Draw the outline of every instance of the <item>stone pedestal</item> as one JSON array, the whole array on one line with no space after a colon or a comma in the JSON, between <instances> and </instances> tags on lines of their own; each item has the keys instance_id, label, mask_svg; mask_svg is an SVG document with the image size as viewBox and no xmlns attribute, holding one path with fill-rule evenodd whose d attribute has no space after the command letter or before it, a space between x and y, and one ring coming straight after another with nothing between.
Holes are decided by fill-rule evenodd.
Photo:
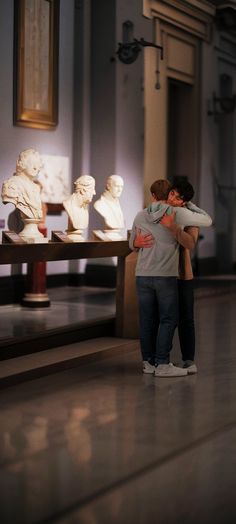
<instances>
[{"instance_id":1,"label":"stone pedestal","mask_svg":"<svg viewBox=\"0 0 236 524\"><path fill-rule=\"evenodd\" d=\"M24 225L24 226L23 230L19 233L19 235L25 242L30 243L47 243L48 239L45 237L44 233L41 232L40 227L40 220L38 219L30 219L23 217L22 218ZM45 227L41 229L45 230Z\"/></svg>"},{"instance_id":2,"label":"stone pedestal","mask_svg":"<svg viewBox=\"0 0 236 524\"><path fill-rule=\"evenodd\" d=\"M36 261L38 262L27 263L26 292L22 301L22 305L28 307L33 308L40 307L50 307L50 300L48 295L46 291L46 261ZM44 239L47 234L47 228L39 226L39 232Z\"/></svg>"},{"instance_id":3,"label":"stone pedestal","mask_svg":"<svg viewBox=\"0 0 236 524\"><path fill-rule=\"evenodd\" d=\"M115 241L126 240L126 238L122 235L122 231L119 229L108 229L106 230L93 230L93 233L94 237L100 239L98 240L107 241Z\"/></svg>"},{"instance_id":4,"label":"stone pedestal","mask_svg":"<svg viewBox=\"0 0 236 524\"><path fill-rule=\"evenodd\" d=\"M69 240L73 242L84 242L85 240L84 236L83 235L84 231L83 229L79 229L77 230L67 230L66 233Z\"/></svg>"}]
</instances>

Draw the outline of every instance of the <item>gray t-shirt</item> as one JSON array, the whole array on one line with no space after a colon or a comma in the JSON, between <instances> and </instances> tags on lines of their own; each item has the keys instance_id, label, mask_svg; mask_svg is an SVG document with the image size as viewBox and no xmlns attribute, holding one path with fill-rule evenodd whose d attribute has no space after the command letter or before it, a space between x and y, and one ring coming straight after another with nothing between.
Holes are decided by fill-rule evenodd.
<instances>
[{"instance_id":1,"label":"gray t-shirt","mask_svg":"<svg viewBox=\"0 0 236 524\"><path fill-rule=\"evenodd\" d=\"M188 208L184 207L173 207L163 203L156 202L137 214L134 221L129 242L129 246L133 250L135 249L133 244L137 231L140 230L142 234L151 233L154 238L154 243L152 247L148 248L139 249L136 267L136 276L161 276L165 277L174 276L178 277L179 255L179 244L167 228L159 223L161 219L165 214L169 214L175 211L175 222L182 227L191 226L201 226L208 227L213 223L210 217L207 213L191 203L188 204Z\"/></svg>"}]
</instances>

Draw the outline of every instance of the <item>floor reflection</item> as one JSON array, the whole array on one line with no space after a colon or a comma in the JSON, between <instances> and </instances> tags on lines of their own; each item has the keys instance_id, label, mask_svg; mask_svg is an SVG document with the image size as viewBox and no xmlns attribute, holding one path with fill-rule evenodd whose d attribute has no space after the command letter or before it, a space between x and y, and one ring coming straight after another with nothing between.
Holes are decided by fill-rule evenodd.
<instances>
[{"instance_id":1,"label":"floor reflection","mask_svg":"<svg viewBox=\"0 0 236 524\"><path fill-rule=\"evenodd\" d=\"M60 373L2 390L0 400L0 515L2 524L37 524L51 521L62 524L126 524L149 523L173 524L177 522L191 524L214 522L234 523L236 517L235 498L236 379L236 329L234 320L236 316L236 295L203 298L196 303L197 353L198 375L180 378L162 379L142 375L138 345L133 349ZM178 340L176 336L172 356L174 360L179 358Z\"/></svg>"},{"instance_id":2,"label":"floor reflection","mask_svg":"<svg viewBox=\"0 0 236 524\"><path fill-rule=\"evenodd\" d=\"M115 293L114 289L102 288L65 287L52 289L48 292L51 303L49 308L26 308L19 305L14 305L0 306L0 339L18 338L44 332L51 329L65 327L91 320L109 317L115 314Z\"/></svg>"}]
</instances>

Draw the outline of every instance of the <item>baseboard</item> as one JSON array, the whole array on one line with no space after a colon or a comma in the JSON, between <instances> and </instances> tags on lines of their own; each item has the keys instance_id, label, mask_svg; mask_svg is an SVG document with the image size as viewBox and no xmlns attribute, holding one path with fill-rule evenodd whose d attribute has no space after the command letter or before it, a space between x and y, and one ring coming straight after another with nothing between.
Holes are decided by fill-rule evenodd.
<instances>
[{"instance_id":1,"label":"baseboard","mask_svg":"<svg viewBox=\"0 0 236 524\"><path fill-rule=\"evenodd\" d=\"M87 264L85 274L86 285L89 286L101 287L116 288L116 278L117 270L116 266L105 265L93 264Z\"/></svg>"},{"instance_id":2,"label":"baseboard","mask_svg":"<svg viewBox=\"0 0 236 524\"><path fill-rule=\"evenodd\" d=\"M205 257L207 258L203 258L195 259L193 264L194 272L195 276L200 276L215 275L219 273L218 269L218 265L217 258L215 257Z\"/></svg>"},{"instance_id":3,"label":"baseboard","mask_svg":"<svg viewBox=\"0 0 236 524\"><path fill-rule=\"evenodd\" d=\"M26 286L26 275L14 275L8 276L0 277L0 305L4 305L11 304L21 303L25 292ZM84 274L68 274L53 274L47 276L47 289L55 287L72 286L81 286L86 285L86 280Z\"/></svg>"},{"instance_id":4,"label":"baseboard","mask_svg":"<svg viewBox=\"0 0 236 524\"><path fill-rule=\"evenodd\" d=\"M22 299L24 294L25 284L25 275L14 275L10 276L0 277L0 305L3 305L15 303L20 303Z\"/></svg>"},{"instance_id":5,"label":"baseboard","mask_svg":"<svg viewBox=\"0 0 236 524\"><path fill-rule=\"evenodd\" d=\"M62 274L55 274L47 275L47 288L59 287L68 286L81 286L86 285L86 283L85 274L64 273Z\"/></svg>"},{"instance_id":6,"label":"baseboard","mask_svg":"<svg viewBox=\"0 0 236 524\"><path fill-rule=\"evenodd\" d=\"M116 267L112 266L90 265L88 264L84 274L70 273L55 274L47 275L47 289L66 286L89 286L115 288L116 284ZM26 275L19 274L21 275L16 275L0 277L0 305L21 303L26 289Z\"/></svg>"}]
</instances>

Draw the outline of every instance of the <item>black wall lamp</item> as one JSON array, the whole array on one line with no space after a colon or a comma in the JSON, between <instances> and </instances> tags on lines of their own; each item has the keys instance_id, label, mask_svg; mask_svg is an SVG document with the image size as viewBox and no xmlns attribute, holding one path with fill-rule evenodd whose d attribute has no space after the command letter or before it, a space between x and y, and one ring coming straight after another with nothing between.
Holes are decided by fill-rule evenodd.
<instances>
[{"instance_id":1,"label":"black wall lamp","mask_svg":"<svg viewBox=\"0 0 236 524\"><path fill-rule=\"evenodd\" d=\"M163 47L152 42L149 42L142 38L139 40L133 37L133 33L134 25L130 20L123 22L123 42L118 44L118 49L116 53L120 61L125 64L131 64L135 62L139 55L143 47L151 47L156 48L160 53L160 57L163 61ZM160 89L159 76L159 67L156 72L158 76L155 88Z\"/></svg>"},{"instance_id":2,"label":"black wall lamp","mask_svg":"<svg viewBox=\"0 0 236 524\"><path fill-rule=\"evenodd\" d=\"M217 97L215 93L213 93L212 98L212 100L208 102L208 110L207 114L210 116L218 116L224 114L229 114L234 112L236 105L236 95L228 96Z\"/></svg>"},{"instance_id":3,"label":"black wall lamp","mask_svg":"<svg viewBox=\"0 0 236 524\"><path fill-rule=\"evenodd\" d=\"M235 1L224 1L222 0L216 8L216 23L219 30L230 31L234 32L236 29L236 8Z\"/></svg>"},{"instance_id":4,"label":"black wall lamp","mask_svg":"<svg viewBox=\"0 0 236 524\"><path fill-rule=\"evenodd\" d=\"M142 38L140 40L134 39L133 42L128 43L124 44L125 43L119 43L119 47L117 53L120 60L122 62L126 64L130 64L134 62L137 58L143 46L144 47L153 47L160 50L161 55L161 59L163 59L163 47L159 45L149 42Z\"/></svg>"}]
</instances>

